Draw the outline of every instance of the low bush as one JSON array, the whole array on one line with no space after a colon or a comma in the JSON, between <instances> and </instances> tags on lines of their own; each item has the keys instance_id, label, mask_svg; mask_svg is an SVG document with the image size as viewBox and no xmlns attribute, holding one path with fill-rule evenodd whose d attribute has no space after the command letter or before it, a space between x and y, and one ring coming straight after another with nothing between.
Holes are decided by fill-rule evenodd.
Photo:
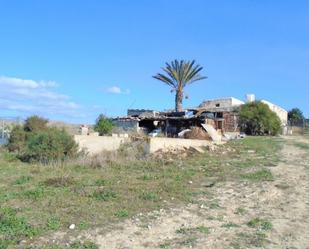
<instances>
[{"instance_id":1,"label":"low bush","mask_svg":"<svg viewBox=\"0 0 309 249\"><path fill-rule=\"evenodd\" d=\"M99 133L100 136L107 134L111 134L111 133L113 129L113 123L111 119L106 117L105 115L101 114L100 114L96 121L96 123L94 127L94 130Z\"/></svg>"},{"instance_id":2,"label":"low bush","mask_svg":"<svg viewBox=\"0 0 309 249\"><path fill-rule=\"evenodd\" d=\"M56 128L50 128L47 130L30 136L26 144L27 148L23 156L26 161L38 161L43 163L47 163L51 161L62 161L68 158L74 157L77 153L77 145L71 136L64 130L60 130Z\"/></svg>"},{"instance_id":3,"label":"low bush","mask_svg":"<svg viewBox=\"0 0 309 249\"><path fill-rule=\"evenodd\" d=\"M22 126L18 125L11 130L8 146L7 144L8 150L12 152L16 152L20 154L24 152L26 148L26 140L27 134Z\"/></svg>"},{"instance_id":4,"label":"low bush","mask_svg":"<svg viewBox=\"0 0 309 249\"><path fill-rule=\"evenodd\" d=\"M16 153L17 157L22 160L27 162L31 162L33 161L37 162L46 163L57 161L62 161L68 158L76 157L78 151L78 147L74 140L64 129L60 129L55 127L47 127L47 120L34 116L32 117L28 118L23 126L17 126L13 128L10 137L7 147L10 152Z\"/></svg>"},{"instance_id":5,"label":"low bush","mask_svg":"<svg viewBox=\"0 0 309 249\"><path fill-rule=\"evenodd\" d=\"M31 116L26 119L23 127L26 132L38 132L47 130L48 127L47 126L48 120L38 116L34 115L35 116Z\"/></svg>"},{"instance_id":6,"label":"low bush","mask_svg":"<svg viewBox=\"0 0 309 249\"><path fill-rule=\"evenodd\" d=\"M261 102L257 101L257 102L248 103L240 107L239 111L240 119L240 127L246 134L251 135L276 135L280 133L282 128L281 126L281 122L277 114L270 110L270 108L265 104Z\"/></svg>"}]
</instances>

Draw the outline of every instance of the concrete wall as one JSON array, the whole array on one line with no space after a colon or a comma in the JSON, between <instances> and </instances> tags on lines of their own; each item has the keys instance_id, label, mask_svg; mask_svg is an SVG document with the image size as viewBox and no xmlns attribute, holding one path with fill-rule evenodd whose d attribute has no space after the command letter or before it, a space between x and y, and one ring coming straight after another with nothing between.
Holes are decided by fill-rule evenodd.
<instances>
[{"instance_id":1,"label":"concrete wall","mask_svg":"<svg viewBox=\"0 0 309 249\"><path fill-rule=\"evenodd\" d=\"M114 151L119 149L120 145L127 142L131 142L129 138L118 137L104 136L91 136L75 135L74 137L75 141L79 144L80 149L85 149L90 155L97 154L103 151ZM181 149L186 148L194 147L195 148L200 148L209 146L213 144L213 142L205 140L186 139L174 138L164 138L157 137L153 138L149 138L148 142L148 146L145 147L146 152L153 153L159 150ZM215 144L220 144L219 142Z\"/></svg>"},{"instance_id":2,"label":"concrete wall","mask_svg":"<svg viewBox=\"0 0 309 249\"><path fill-rule=\"evenodd\" d=\"M281 121L283 125L287 125L288 121L288 112L282 108L268 101L264 100L261 101L261 102L268 105L271 110L277 114Z\"/></svg>"},{"instance_id":3,"label":"concrete wall","mask_svg":"<svg viewBox=\"0 0 309 249\"><path fill-rule=\"evenodd\" d=\"M93 136L75 135L74 137L75 141L79 144L80 149L84 149L90 154L96 154L101 152L105 150L106 151L113 151L117 150L120 146L122 144L126 142L130 141L129 138L120 137L102 136Z\"/></svg>"},{"instance_id":4,"label":"concrete wall","mask_svg":"<svg viewBox=\"0 0 309 249\"><path fill-rule=\"evenodd\" d=\"M192 147L198 147L200 148L212 145L214 143L213 142L205 140L186 139L176 138L164 138L156 137L154 138L150 138L149 143L149 153L153 153L159 150L160 150L181 149L185 147L187 148Z\"/></svg>"},{"instance_id":5,"label":"concrete wall","mask_svg":"<svg viewBox=\"0 0 309 249\"><path fill-rule=\"evenodd\" d=\"M231 97L226 98L204 101L199 107L214 109L212 108L227 108L239 106L243 104L244 104L244 102L235 98Z\"/></svg>"}]
</instances>

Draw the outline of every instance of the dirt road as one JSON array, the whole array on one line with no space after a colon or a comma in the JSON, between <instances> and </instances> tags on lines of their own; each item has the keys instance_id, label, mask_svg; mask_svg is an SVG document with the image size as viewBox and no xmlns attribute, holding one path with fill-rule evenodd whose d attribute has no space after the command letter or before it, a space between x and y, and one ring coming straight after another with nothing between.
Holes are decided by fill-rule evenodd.
<instances>
[{"instance_id":1,"label":"dirt road","mask_svg":"<svg viewBox=\"0 0 309 249\"><path fill-rule=\"evenodd\" d=\"M295 143L301 141L296 137L285 139L284 146L281 152L282 159L278 166L270 168L276 180L269 182L246 183L226 182L212 187L208 193L194 203L184 207L168 210L162 210L145 215L141 214L119 225L117 229L100 234L99 230L87 235L88 238L94 241L102 248L275 248L304 249L309 248L309 150L297 147ZM308 143L308 141L302 139L301 142Z\"/></svg>"}]
</instances>

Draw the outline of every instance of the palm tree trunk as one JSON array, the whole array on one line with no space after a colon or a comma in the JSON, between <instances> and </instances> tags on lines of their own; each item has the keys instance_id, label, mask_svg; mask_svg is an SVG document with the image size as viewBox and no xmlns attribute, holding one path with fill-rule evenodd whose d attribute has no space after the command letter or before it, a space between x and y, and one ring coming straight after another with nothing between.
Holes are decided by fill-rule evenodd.
<instances>
[{"instance_id":1,"label":"palm tree trunk","mask_svg":"<svg viewBox=\"0 0 309 249\"><path fill-rule=\"evenodd\" d=\"M178 90L176 91L175 100L175 111L178 112L182 111L183 94L183 91L182 90Z\"/></svg>"}]
</instances>

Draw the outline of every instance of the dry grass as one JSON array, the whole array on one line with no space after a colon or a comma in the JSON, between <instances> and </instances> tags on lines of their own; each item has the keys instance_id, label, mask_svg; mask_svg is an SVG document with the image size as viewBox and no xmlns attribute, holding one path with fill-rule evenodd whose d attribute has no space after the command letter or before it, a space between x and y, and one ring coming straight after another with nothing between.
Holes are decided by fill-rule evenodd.
<instances>
[{"instance_id":1,"label":"dry grass","mask_svg":"<svg viewBox=\"0 0 309 249\"><path fill-rule=\"evenodd\" d=\"M275 138L260 137L231 142L224 146L219 147L217 151L203 154L193 154L185 160L175 156L165 160L160 160L148 157L144 154L142 149L143 143L136 143L131 146L125 145L117 152L104 153L92 158L84 158L64 164L46 166L22 163L4 151L0 152L0 207L9 208L10 220L4 225L0 220L0 239L10 244L18 244L20 240L25 240L30 244L32 238L59 230L67 230L70 224L76 224L76 232L86 228L102 227L141 212L147 212L152 210L191 202L201 190L202 182L207 182L210 176L217 181L224 181L228 179L234 181L264 181L264 178L243 178L242 175L257 170L262 170L269 164L275 164L278 160L276 152L280 149L280 141ZM14 241L4 232L4 228L12 230ZM15 215L21 219L23 223L15 223ZM246 152L254 149L254 154Z\"/></svg>"}]
</instances>

